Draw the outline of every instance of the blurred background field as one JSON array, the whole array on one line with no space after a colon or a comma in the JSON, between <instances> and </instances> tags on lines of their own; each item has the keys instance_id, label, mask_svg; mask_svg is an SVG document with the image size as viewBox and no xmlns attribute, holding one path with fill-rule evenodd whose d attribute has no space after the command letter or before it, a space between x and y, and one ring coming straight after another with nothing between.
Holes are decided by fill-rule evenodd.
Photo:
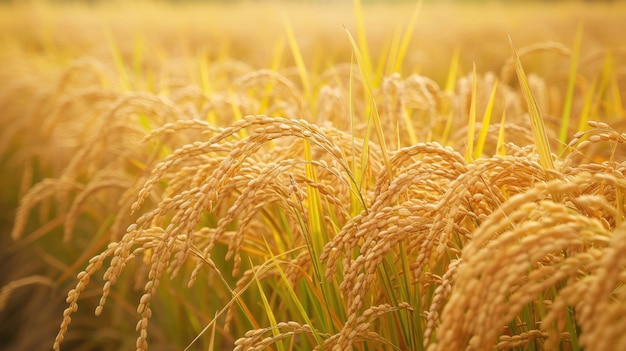
<instances>
[{"instance_id":1,"label":"blurred background field","mask_svg":"<svg viewBox=\"0 0 626 351\"><path fill-rule=\"evenodd\" d=\"M336 62L350 62L351 47L343 34L342 25L356 33L354 10L351 2L326 3L278 2L243 3L168 2L155 3L141 2L105 3L90 6L80 2L52 4L39 2L2 6L3 38L3 58L54 66L82 57L92 56L108 65L112 59L110 48L112 39L126 59L140 61L146 65L165 60L172 66L179 66L199 57L210 61L237 60L256 68L270 68L275 59L277 47L286 44L285 17L290 20L307 68L323 70ZM479 71L498 71L509 54L507 34L512 37L517 47L546 42L556 42L571 47L579 24L584 25L582 53L593 53L606 49L622 47L621 35L624 12L621 2L586 2L554 1L538 2L494 1L471 2L457 1L426 1L414 31L406 58L402 63L402 73L421 73L443 84L454 51L458 49L461 71L468 72L474 62ZM414 3L406 1L393 4L377 0L364 6L364 20L372 58L377 61L386 59L388 45L406 29ZM529 58L529 65L544 74L568 68L558 58L547 54ZM278 63L283 67L294 66L293 57L285 52Z\"/></svg>"},{"instance_id":2,"label":"blurred background field","mask_svg":"<svg viewBox=\"0 0 626 351\"><path fill-rule=\"evenodd\" d=\"M526 72L542 78L540 99L547 123L557 129L567 90L570 66L579 28L581 32L578 71L572 116L581 116L585 107L584 99L604 79L606 98L596 112L619 131L624 127L623 99L626 94L626 3L618 1L433 1L424 1L402 58L398 58L400 44L407 33L415 4L407 1L364 1L362 17L357 17L352 1L258 2L146 1L128 2L0 1L0 208L0 295L0 350L46 350L51 348L63 315L67 291L76 285L76 274L119 233L109 232L118 219L125 229L131 222L130 208L120 209L117 202L155 163L125 165L124 173L138 178L120 180L119 188L89 201L74 225L70 240L63 240L67 211L79 190L71 188L58 198L41 190L42 201L27 216L22 230L12 239L19 201L31 187L45 179L61 179L53 185L62 189L66 169L103 125L109 105L122 96L143 93L172 99L182 111L193 110L196 102L184 97L183 87L192 87L207 96L222 96L228 102L210 116L226 126L242 114L268 113L264 105L237 104L236 80L265 68L280 74L307 100L299 115L286 115L350 132L347 120L328 120L322 102L325 84L335 78L329 71L354 64L353 50L344 27L357 38L360 33L358 19L362 19L366 41L358 41L371 60L372 79L379 87L384 77L420 75L430 78L441 90L450 85L451 67L458 67L453 80L469 79L474 65L481 76L491 72L505 84L518 86L510 61L509 35L516 48L532 50L522 58ZM135 342L136 305L142 293L132 284L131 270L123 287L113 295L103 317L92 316L100 297L102 281L95 278L83 296L80 310L76 314L62 348L70 350L106 350L133 349ZM161 307L151 321L152 350L183 349L204 326L216 307L207 302L207 311L194 311L195 318L180 317L203 299L186 290L184 279L162 284L163 296L155 304L176 304L180 307ZM76 165L72 181L88 186L90 178L137 144L144 134L160 125L158 119L133 129L128 135L96 147L111 147L111 154L83 167ZM290 37L292 32L310 81L305 84ZM275 108L280 115L299 110L288 106ZM464 141L449 137L445 144L463 147ZM249 88L246 94L261 95L255 88ZM468 86L452 84L457 93ZM136 160L143 160L143 151L137 151ZM227 337L222 347L233 346Z\"/></svg>"}]
</instances>

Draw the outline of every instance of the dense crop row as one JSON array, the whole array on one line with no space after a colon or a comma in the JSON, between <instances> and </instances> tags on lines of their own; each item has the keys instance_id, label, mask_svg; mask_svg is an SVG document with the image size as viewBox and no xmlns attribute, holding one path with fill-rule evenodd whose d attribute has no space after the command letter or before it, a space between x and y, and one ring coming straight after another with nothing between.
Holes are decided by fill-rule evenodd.
<instances>
[{"instance_id":1,"label":"dense crop row","mask_svg":"<svg viewBox=\"0 0 626 351\"><path fill-rule=\"evenodd\" d=\"M3 193L2 264L12 268L2 273L0 300L2 338L14 348L112 349L311 350L619 349L625 347L626 173L623 126L626 64L619 4L587 5L583 4L488 6L490 13L470 5L362 6L356 0L352 7L287 6L151 5L140 6L17 4L0 7L4 36L0 44L0 153ZM34 320L43 318L45 325L33 332Z\"/></svg>"}]
</instances>

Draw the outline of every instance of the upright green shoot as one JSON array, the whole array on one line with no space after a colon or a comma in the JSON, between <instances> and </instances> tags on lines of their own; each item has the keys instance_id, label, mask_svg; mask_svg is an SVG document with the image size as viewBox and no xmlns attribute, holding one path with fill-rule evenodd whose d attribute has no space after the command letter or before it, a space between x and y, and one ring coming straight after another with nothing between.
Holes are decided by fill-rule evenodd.
<instances>
[{"instance_id":1,"label":"upright green shoot","mask_svg":"<svg viewBox=\"0 0 626 351\"><path fill-rule=\"evenodd\" d=\"M362 57L359 64L364 70L368 72L372 72L372 63L368 47L367 38L365 28L364 19L361 2L360 0L353 0L353 2L357 29L358 44ZM353 46L357 46L354 43Z\"/></svg>"},{"instance_id":2,"label":"upright green shoot","mask_svg":"<svg viewBox=\"0 0 626 351\"><path fill-rule=\"evenodd\" d=\"M271 307L265 294L262 286L255 270L253 270L254 275L254 279L258 288L261 299L271 327L271 332L274 337L279 337L280 333L276 319L273 312L273 308ZM276 344L279 351L285 351L285 348L283 344L282 340L277 340ZM253 266L252 262L249 263Z\"/></svg>"},{"instance_id":3,"label":"upright green shoot","mask_svg":"<svg viewBox=\"0 0 626 351\"><path fill-rule=\"evenodd\" d=\"M597 101L600 96L596 97L597 83L597 79L594 79L591 84L591 85L585 95L585 98L582 110L580 114L579 121L577 128L577 131L584 131L588 126L589 117L593 110L597 105Z\"/></svg>"},{"instance_id":4,"label":"upright green shoot","mask_svg":"<svg viewBox=\"0 0 626 351\"><path fill-rule=\"evenodd\" d=\"M421 309L420 293L416 292L415 286L411 281L411 275L406 272L411 272L410 265L410 259L407 254L407 249L404 243L400 242L398 245L399 265L396 257L392 255L387 255L379 268L379 273L381 280L382 289L384 289L390 303L395 306L401 303L408 303L413 308L419 310ZM423 330L420 318L415 316L411 310L407 316L407 311L398 310L398 314L395 318L395 323L396 333L400 349L419 350L419 346L423 344Z\"/></svg>"},{"instance_id":5,"label":"upright green shoot","mask_svg":"<svg viewBox=\"0 0 626 351\"><path fill-rule=\"evenodd\" d=\"M209 77L209 61L208 52L205 50L202 51L197 60L197 64L199 77L199 85L203 92L206 96L210 96L213 89ZM207 112L206 119L207 121L214 124L218 122L218 118L214 110L210 110Z\"/></svg>"},{"instance_id":6,"label":"upright green shoot","mask_svg":"<svg viewBox=\"0 0 626 351\"><path fill-rule=\"evenodd\" d=\"M351 59L350 67L349 86L349 106L351 141L352 154L351 169L355 182L349 182L352 189L351 194L351 216L354 217L363 210L363 203L359 197L354 194L361 193L361 188L367 167L369 151L368 152L369 136L367 134L363 140L362 154L360 162L360 168L357 164L356 155L357 155L356 148L355 122L354 107L354 98L353 93L354 89L353 84L353 60ZM369 134L369 127L366 132Z\"/></svg>"},{"instance_id":7,"label":"upright green shoot","mask_svg":"<svg viewBox=\"0 0 626 351\"><path fill-rule=\"evenodd\" d=\"M384 73L385 76L391 76L395 71L395 64L398 60L398 55L400 43L400 36L401 28L398 26L394 32L391 41L385 42L385 46L383 52L387 52L388 54L385 59L381 58L378 66L384 66L384 70L379 68L376 73Z\"/></svg>"},{"instance_id":8,"label":"upright green shoot","mask_svg":"<svg viewBox=\"0 0 626 351\"><path fill-rule=\"evenodd\" d=\"M369 127L366 132L368 134L363 140L363 147L361 151L361 157L360 164L357 164L356 155L356 136L354 128L355 123L354 110L354 80L352 75L353 71L353 61L351 58L350 63L350 76L348 96L348 108L350 112L350 129L352 154L352 158L350 161L350 177L354 180L350 182L350 217L354 217L363 210L367 210L363 201L363 196L361 192L364 179L366 176L365 171L367 168L369 153L368 149L369 131Z\"/></svg>"},{"instance_id":9,"label":"upright green shoot","mask_svg":"<svg viewBox=\"0 0 626 351\"><path fill-rule=\"evenodd\" d=\"M303 85L304 93L308 100L311 96L312 91L308 72L303 59L289 19L285 15L284 22L285 28L288 40L291 50L301 81Z\"/></svg>"},{"instance_id":10,"label":"upright green shoot","mask_svg":"<svg viewBox=\"0 0 626 351\"><path fill-rule=\"evenodd\" d=\"M445 88L444 90L448 93L454 92L459 68L460 50L457 46L452 52L452 56L448 70L448 74L447 76Z\"/></svg>"},{"instance_id":11,"label":"upright green shoot","mask_svg":"<svg viewBox=\"0 0 626 351\"><path fill-rule=\"evenodd\" d=\"M325 301L324 305L313 304L313 308L323 317L323 321L326 330L335 324L334 314L341 313L341 306L338 305L336 292L338 288L335 280L329 281L323 278L322 268L322 264L317 253L320 251L314 248L317 244L313 241L320 242L323 246L323 241L328 239L321 238L321 235L317 235L317 239L313 236L310 222L312 217L311 210L308 218L303 216L305 209L302 199L294 193L292 196L298 204L299 208L293 210L304 233L304 238L306 242L306 248L312 263L314 272L313 279L306 279L306 285L310 289L305 291L311 294L312 301ZM291 179L292 185L296 187L295 180ZM319 191L312 189L318 192L319 197Z\"/></svg>"},{"instance_id":12,"label":"upright green shoot","mask_svg":"<svg viewBox=\"0 0 626 351\"><path fill-rule=\"evenodd\" d=\"M317 345L322 349L323 342L320 335L316 328L313 327L314 325L310 318L299 297L294 290L281 267L277 259L272 253L268 243L265 242L271 260L276 270L280 276L280 280L283 284L291 301L295 306L296 310L300 313L301 316L305 321L311 328L312 334L315 340Z\"/></svg>"},{"instance_id":13,"label":"upright green shoot","mask_svg":"<svg viewBox=\"0 0 626 351\"><path fill-rule=\"evenodd\" d=\"M272 57L271 71L278 72L279 70L285 45L283 36L276 43L274 49L274 53ZM260 111L267 112L270 102L271 93L274 88L274 83L275 82L271 81L265 84L264 93L260 103Z\"/></svg>"},{"instance_id":14,"label":"upright green shoot","mask_svg":"<svg viewBox=\"0 0 626 351\"><path fill-rule=\"evenodd\" d=\"M389 179L393 179L393 170L390 163L381 123L373 93L372 84L373 82L370 77L370 72L372 72L372 63L368 48L362 8L360 0L353 0L359 44L358 45L348 30L345 28L358 63L359 68L366 92L366 99L370 102L369 107L369 111L371 118L368 117L368 130L369 128L369 121L373 120L376 130L386 168L389 175Z\"/></svg>"},{"instance_id":15,"label":"upright green shoot","mask_svg":"<svg viewBox=\"0 0 626 351\"><path fill-rule=\"evenodd\" d=\"M506 154L506 150L504 146L504 140L506 116L506 110L503 110L501 119L497 142L496 147L496 152L498 155L505 156Z\"/></svg>"},{"instance_id":16,"label":"upright green shoot","mask_svg":"<svg viewBox=\"0 0 626 351\"><path fill-rule=\"evenodd\" d=\"M453 51L446 81L445 89L444 89L447 94L451 94L454 92L456 80L458 75L459 63L460 51L458 47ZM450 103L446 100L446 105L443 106L443 113L447 114L446 123L444 127L443 131L441 135L441 144L446 145L450 132L454 118L454 113Z\"/></svg>"},{"instance_id":17,"label":"upright green shoot","mask_svg":"<svg viewBox=\"0 0 626 351\"><path fill-rule=\"evenodd\" d=\"M205 48L198 58L198 69L200 77L200 86L203 92L208 95L212 93L212 88L211 83L209 79L209 59L207 50Z\"/></svg>"},{"instance_id":18,"label":"upright green shoot","mask_svg":"<svg viewBox=\"0 0 626 351\"><path fill-rule=\"evenodd\" d=\"M416 26L419 14L423 1L424 0L418 0L415 4L408 26L404 32L396 58L393 67L393 72L400 72L405 57L414 31Z\"/></svg>"},{"instance_id":19,"label":"upright green shoot","mask_svg":"<svg viewBox=\"0 0 626 351\"><path fill-rule=\"evenodd\" d=\"M624 108L622 102L620 86L618 82L617 74L613 74L611 77L611 96L613 104L612 109L613 107L613 112L615 116L624 117Z\"/></svg>"},{"instance_id":20,"label":"upright green shoot","mask_svg":"<svg viewBox=\"0 0 626 351\"><path fill-rule=\"evenodd\" d=\"M470 107L468 124L467 129L467 143L465 155L465 158L468 163L472 163L474 152L473 153L476 118L476 104L477 86L477 82L476 67L474 63L473 68L472 90Z\"/></svg>"},{"instance_id":21,"label":"upright green shoot","mask_svg":"<svg viewBox=\"0 0 626 351\"><path fill-rule=\"evenodd\" d=\"M123 58L118 45L110 29L106 28L103 31L113 59L115 65L120 77L120 85L123 91L130 91L132 88L132 81L129 75Z\"/></svg>"},{"instance_id":22,"label":"upright green shoot","mask_svg":"<svg viewBox=\"0 0 626 351\"><path fill-rule=\"evenodd\" d=\"M354 54L356 57L359 68L365 89L366 99L369 100L369 112L372 118L368 118L368 130L369 128L369 121L372 120L376 130L382 154L389 177L390 181L395 176L391 165L381 122L378 112L373 94L372 82L369 76L369 71L365 65L365 61L358 46L349 31L346 28L346 32L350 40Z\"/></svg>"},{"instance_id":23,"label":"upright green shoot","mask_svg":"<svg viewBox=\"0 0 626 351\"><path fill-rule=\"evenodd\" d=\"M602 68L602 71L599 78L597 77L593 80L587 92L585 92L585 101L580 116L577 131L583 131L587 129L589 118L597 118L598 109L608 88L610 82L615 74L613 64L613 59L612 55L609 51L605 57Z\"/></svg>"},{"instance_id":24,"label":"upright green shoot","mask_svg":"<svg viewBox=\"0 0 626 351\"><path fill-rule=\"evenodd\" d=\"M309 216L308 220L310 228L309 229L311 244L310 250L313 257L318 257L324 244L324 240L328 237L324 223L325 219L324 217L321 197L318 188L308 185L307 184L308 206L308 212ZM304 147L304 158L306 162L306 175L313 183L317 183L317 177L314 166L312 163L313 160L309 141L303 139ZM317 269L318 279L321 279L321 273Z\"/></svg>"},{"instance_id":25,"label":"upright green shoot","mask_svg":"<svg viewBox=\"0 0 626 351\"><path fill-rule=\"evenodd\" d=\"M596 106L601 105L606 109L606 114L614 116L621 116L623 111L619 89L619 85L617 83L617 77L614 54L610 51L608 51L605 57L599 82L597 90L597 101ZM603 101L602 104L599 102Z\"/></svg>"},{"instance_id":26,"label":"upright green shoot","mask_svg":"<svg viewBox=\"0 0 626 351\"><path fill-rule=\"evenodd\" d=\"M567 144L569 124L570 124L571 113L574 91L576 85L578 66L582 37L582 23L577 29L574 47L571 59L569 79L562 113L561 118L561 125L559 135L560 146L559 151L562 152Z\"/></svg>"},{"instance_id":27,"label":"upright green shoot","mask_svg":"<svg viewBox=\"0 0 626 351\"><path fill-rule=\"evenodd\" d=\"M423 0L419 0L415 2L409 23L402 33L402 39L400 39L399 34L395 33L389 49L389 54L385 74L390 75L395 72L401 72L405 57L411 43L411 39L416 26Z\"/></svg>"},{"instance_id":28,"label":"upright green shoot","mask_svg":"<svg viewBox=\"0 0 626 351\"><path fill-rule=\"evenodd\" d=\"M552 155L545 127L540 110L531 90L520 59L513 45L513 40L509 37L511 47L517 75L524 98L527 102L533 139L539 155L541 166L546 170L554 170L555 166L552 159Z\"/></svg>"},{"instance_id":29,"label":"upright green shoot","mask_svg":"<svg viewBox=\"0 0 626 351\"><path fill-rule=\"evenodd\" d=\"M483 117L481 128L479 132L479 136L474 150L473 157L474 160L479 158L482 156L484 145L486 141L487 136L492 114L495 97L496 89L497 91L498 80L496 79L493 86L487 106L485 111Z\"/></svg>"}]
</instances>

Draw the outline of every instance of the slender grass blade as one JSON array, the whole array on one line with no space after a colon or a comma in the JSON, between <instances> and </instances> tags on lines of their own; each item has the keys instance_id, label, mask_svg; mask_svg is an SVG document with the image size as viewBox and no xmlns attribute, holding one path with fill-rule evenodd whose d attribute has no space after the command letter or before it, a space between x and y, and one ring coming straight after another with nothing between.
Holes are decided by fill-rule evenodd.
<instances>
[{"instance_id":1,"label":"slender grass blade","mask_svg":"<svg viewBox=\"0 0 626 351\"><path fill-rule=\"evenodd\" d=\"M555 166L552 159L552 155L545 127L540 110L531 90L520 59L514 47L512 39L509 37L510 44L512 51L517 75L524 98L527 102L533 138L538 153L540 158L540 165L546 170L554 170Z\"/></svg>"}]
</instances>

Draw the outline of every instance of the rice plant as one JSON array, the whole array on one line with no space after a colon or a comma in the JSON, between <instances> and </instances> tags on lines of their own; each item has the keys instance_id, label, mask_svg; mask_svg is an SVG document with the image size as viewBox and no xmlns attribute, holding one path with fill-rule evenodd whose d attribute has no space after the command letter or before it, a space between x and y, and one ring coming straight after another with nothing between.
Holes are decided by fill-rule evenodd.
<instances>
[{"instance_id":1,"label":"rice plant","mask_svg":"<svg viewBox=\"0 0 626 351\"><path fill-rule=\"evenodd\" d=\"M573 3L549 5L583 19L577 25L545 15L543 4L518 5L505 18L534 21L554 30L556 38L533 35L528 28L502 25L502 9L477 19L482 10L467 4L465 21L442 28L437 16L453 17L455 8L426 2L406 5L362 4L357 0L351 6L333 5L334 16L311 5L285 5L277 14L271 4L256 7L190 4L178 7L166 4L72 6L47 3L2 5L0 12L4 29L23 29L0 44L0 117L5 127L0 133L6 212L14 212L2 233L12 241L1 254L36 258L30 271L1 279L0 312L17 303L18 291L32 285L68 295L54 322L59 328L42 349L285 350L602 350L626 348L624 313L626 168L623 149L624 54L618 4L603 6ZM28 26L25 20L34 16L40 25ZM129 25L128 18L139 13L143 16ZM458 41L448 45L445 39L456 34ZM436 56L447 51L444 62Z\"/></svg>"}]
</instances>

